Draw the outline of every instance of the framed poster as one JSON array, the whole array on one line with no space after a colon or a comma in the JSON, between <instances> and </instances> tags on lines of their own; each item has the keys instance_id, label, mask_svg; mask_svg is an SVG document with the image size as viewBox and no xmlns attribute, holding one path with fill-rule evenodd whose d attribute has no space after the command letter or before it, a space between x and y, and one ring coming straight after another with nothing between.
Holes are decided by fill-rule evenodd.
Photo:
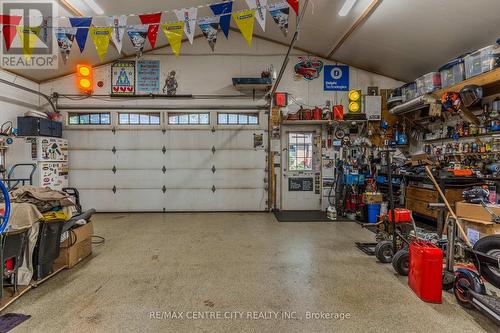
<instances>
[{"instance_id":1,"label":"framed poster","mask_svg":"<svg viewBox=\"0 0 500 333\"><path fill-rule=\"evenodd\" d=\"M137 63L137 89L138 93L160 93L160 60L138 60Z\"/></svg>"},{"instance_id":2,"label":"framed poster","mask_svg":"<svg viewBox=\"0 0 500 333\"><path fill-rule=\"evenodd\" d=\"M116 95L134 95L136 91L135 90L135 75L136 77L135 66L136 66L135 61L121 61L114 63L111 67L112 72L111 79L111 94Z\"/></svg>"}]
</instances>

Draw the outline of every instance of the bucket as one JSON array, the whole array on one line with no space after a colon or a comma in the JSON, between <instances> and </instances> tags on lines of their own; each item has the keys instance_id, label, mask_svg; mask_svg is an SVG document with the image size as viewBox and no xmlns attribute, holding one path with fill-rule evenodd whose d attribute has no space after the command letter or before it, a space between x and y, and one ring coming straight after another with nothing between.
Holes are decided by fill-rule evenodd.
<instances>
[{"instance_id":1,"label":"bucket","mask_svg":"<svg viewBox=\"0 0 500 333\"><path fill-rule=\"evenodd\" d=\"M378 215L380 215L381 205L382 204L369 204L367 205L368 213L368 223L376 223Z\"/></svg>"}]
</instances>

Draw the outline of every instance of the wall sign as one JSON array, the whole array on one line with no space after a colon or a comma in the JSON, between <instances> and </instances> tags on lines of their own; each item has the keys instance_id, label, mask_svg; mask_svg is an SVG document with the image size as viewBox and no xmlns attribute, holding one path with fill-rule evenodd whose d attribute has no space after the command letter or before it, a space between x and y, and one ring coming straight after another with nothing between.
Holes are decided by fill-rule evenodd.
<instances>
[{"instance_id":1,"label":"wall sign","mask_svg":"<svg viewBox=\"0 0 500 333\"><path fill-rule=\"evenodd\" d=\"M316 58L306 57L299 57L299 62L294 66L295 78L297 80L304 79L310 81L315 79L319 77L323 69L324 65L322 61Z\"/></svg>"},{"instance_id":2,"label":"wall sign","mask_svg":"<svg viewBox=\"0 0 500 333\"><path fill-rule=\"evenodd\" d=\"M289 183L288 190L292 192L309 191L313 191L314 189L314 178L289 178Z\"/></svg>"},{"instance_id":3,"label":"wall sign","mask_svg":"<svg viewBox=\"0 0 500 333\"><path fill-rule=\"evenodd\" d=\"M140 93L160 93L160 60L138 60L137 63L137 91Z\"/></svg>"},{"instance_id":4,"label":"wall sign","mask_svg":"<svg viewBox=\"0 0 500 333\"><path fill-rule=\"evenodd\" d=\"M341 65L326 65L324 73L324 91L349 91L349 66Z\"/></svg>"},{"instance_id":5,"label":"wall sign","mask_svg":"<svg viewBox=\"0 0 500 333\"><path fill-rule=\"evenodd\" d=\"M113 64L111 68L112 72L111 85L111 93L115 95L135 95L135 61L121 61Z\"/></svg>"}]
</instances>

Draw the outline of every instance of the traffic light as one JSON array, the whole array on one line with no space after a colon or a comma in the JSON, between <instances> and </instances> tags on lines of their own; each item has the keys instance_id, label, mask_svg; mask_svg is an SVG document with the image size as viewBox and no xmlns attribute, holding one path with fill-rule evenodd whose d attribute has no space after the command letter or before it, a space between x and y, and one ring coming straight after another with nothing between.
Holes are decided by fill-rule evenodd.
<instances>
[{"instance_id":1,"label":"traffic light","mask_svg":"<svg viewBox=\"0 0 500 333\"><path fill-rule=\"evenodd\" d=\"M361 107L362 99L361 90L352 90L348 92L349 104L349 112L352 113L361 113Z\"/></svg>"},{"instance_id":2,"label":"traffic light","mask_svg":"<svg viewBox=\"0 0 500 333\"><path fill-rule=\"evenodd\" d=\"M93 74L91 66L85 65L80 65L77 65L77 84L79 89L83 92L88 94L92 93L93 87Z\"/></svg>"}]
</instances>

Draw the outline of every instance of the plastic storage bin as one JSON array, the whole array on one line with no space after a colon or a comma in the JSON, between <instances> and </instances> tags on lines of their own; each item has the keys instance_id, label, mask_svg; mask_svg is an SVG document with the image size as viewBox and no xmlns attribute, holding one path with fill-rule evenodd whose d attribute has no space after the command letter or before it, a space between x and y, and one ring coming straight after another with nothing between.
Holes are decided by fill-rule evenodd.
<instances>
[{"instance_id":1,"label":"plastic storage bin","mask_svg":"<svg viewBox=\"0 0 500 333\"><path fill-rule=\"evenodd\" d=\"M439 72L432 72L422 76L417 79L416 78L417 92L417 96L422 96L422 95L430 93L441 88L441 77Z\"/></svg>"},{"instance_id":2,"label":"plastic storage bin","mask_svg":"<svg viewBox=\"0 0 500 333\"><path fill-rule=\"evenodd\" d=\"M409 261L409 266L408 283L411 288L417 295L421 299L426 302L437 303L442 303L442 280L443 258L443 251L430 242L411 242L409 249L410 256Z\"/></svg>"},{"instance_id":3,"label":"plastic storage bin","mask_svg":"<svg viewBox=\"0 0 500 333\"><path fill-rule=\"evenodd\" d=\"M444 88L462 82L465 78L465 68L463 56L453 60L444 65L439 70L441 77L441 86Z\"/></svg>"},{"instance_id":4,"label":"plastic storage bin","mask_svg":"<svg viewBox=\"0 0 500 333\"><path fill-rule=\"evenodd\" d=\"M486 72L496 68L500 66L500 45L494 44L478 50L464 57L465 69L465 74L467 79Z\"/></svg>"},{"instance_id":5,"label":"plastic storage bin","mask_svg":"<svg viewBox=\"0 0 500 333\"><path fill-rule=\"evenodd\" d=\"M417 97L417 87L415 82L411 82L411 83L406 84L401 87L402 99L402 101L403 103L411 100Z\"/></svg>"}]
</instances>

